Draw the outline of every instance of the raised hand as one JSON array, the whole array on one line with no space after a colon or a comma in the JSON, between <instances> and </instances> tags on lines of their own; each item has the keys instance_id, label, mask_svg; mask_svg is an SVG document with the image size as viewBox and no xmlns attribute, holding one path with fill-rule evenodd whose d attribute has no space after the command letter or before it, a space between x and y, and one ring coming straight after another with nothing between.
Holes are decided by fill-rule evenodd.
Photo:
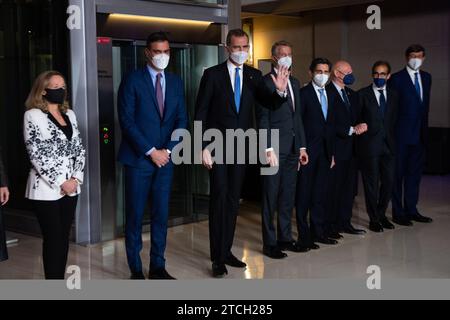
<instances>
[{"instance_id":1,"label":"raised hand","mask_svg":"<svg viewBox=\"0 0 450 320\"><path fill-rule=\"evenodd\" d=\"M289 69L285 66L280 66L276 75L276 76L272 74L271 76L275 86L278 91L282 92L286 92L287 91L289 76L290 78L290 73Z\"/></svg>"}]
</instances>

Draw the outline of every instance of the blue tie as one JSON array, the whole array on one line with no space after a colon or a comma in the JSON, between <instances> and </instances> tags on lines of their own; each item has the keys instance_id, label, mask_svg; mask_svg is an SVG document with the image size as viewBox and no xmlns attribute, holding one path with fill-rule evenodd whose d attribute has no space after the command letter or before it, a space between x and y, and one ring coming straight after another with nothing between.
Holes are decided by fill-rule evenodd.
<instances>
[{"instance_id":1,"label":"blue tie","mask_svg":"<svg viewBox=\"0 0 450 320\"><path fill-rule=\"evenodd\" d=\"M417 71L415 74L415 82L414 84L417 92L420 98L421 99L422 99L421 94L421 89L419 81L419 74Z\"/></svg>"},{"instance_id":2,"label":"blue tie","mask_svg":"<svg viewBox=\"0 0 450 320\"><path fill-rule=\"evenodd\" d=\"M322 109L323 114L325 119L327 119L328 107L327 99L324 92L324 89L319 89L320 94L320 98Z\"/></svg>"},{"instance_id":3,"label":"blue tie","mask_svg":"<svg viewBox=\"0 0 450 320\"><path fill-rule=\"evenodd\" d=\"M238 114L240 110L241 96L241 83L240 72L240 68L236 68L235 83L234 89L235 88L234 92L235 102Z\"/></svg>"}]
</instances>

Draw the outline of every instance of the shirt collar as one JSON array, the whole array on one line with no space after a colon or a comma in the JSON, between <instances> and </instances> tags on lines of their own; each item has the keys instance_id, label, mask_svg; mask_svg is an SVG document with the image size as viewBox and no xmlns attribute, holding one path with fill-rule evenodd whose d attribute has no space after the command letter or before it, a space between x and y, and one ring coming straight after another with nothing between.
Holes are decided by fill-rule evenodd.
<instances>
[{"instance_id":1,"label":"shirt collar","mask_svg":"<svg viewBox=\"0 0 450 320\"><path fill-rule=\"evenodd\" d=\"M244 65L242 65L238 67L232 63L230 59L228 59L227 62L227 66L230 71L235 71L237 67L238 68L242 69L239 71L243 71Z\"/></svg>"},{"instance_id":2,"label":"shirt collar","mask_svg":"<svg viewBox=\"0 0 450 320\"><path fill-rule=\"evenodd\" d=\"M372 84L373 89L377 91L381 90L385 91L386 89L386 85L381 88L379 88L374 84Z\"/></svg>"},{"instance_id":3,"label":"shirt collar","mask_svg":"<svg viewBox=\"0 0 450 320\"><path fill-rule=\"evenodd\" d=\"M165 77L165 71L160 72L154 69L151 65L147 64L147 68L152 78L152 79L156 79L158 73L161 73L163 80Z\"/></svg>"},{"instance_id":4,"label":"shirt collar","mask_svg":"<svg viewBox=\"0 0 450 320\"><path fill-rule=\"evenodd\" d=\"M313 80L312 82L311 82L313 86L316 91L321 90L325 90L326 93L325 87L322 87L324 88L318 86Z\"/></svg>"},{"instance_id":5,"label":"shirt collar","mask_svg":"<svg viewBox=\"0 0 450 320\"><path fill-rule=\"evenodd\" d=\"M408 64L406 67L406 68L408 72L411 76L415 76L415 73L419 73L420 76L420 69L416 70L414 70L410 67L409 66Z\"/></svg>"},{"instance_id":6,"label":"shirt collar","mask_svg":"<svg viewBox=\"0 0 450 320\"><path fill-rule=\"evenodd\" d=\"M342 88L337 84L333 81L332 82L333 84L341 95L342 90L345 90L345 88L346 87Z\"/></svg>"}]
</instances>

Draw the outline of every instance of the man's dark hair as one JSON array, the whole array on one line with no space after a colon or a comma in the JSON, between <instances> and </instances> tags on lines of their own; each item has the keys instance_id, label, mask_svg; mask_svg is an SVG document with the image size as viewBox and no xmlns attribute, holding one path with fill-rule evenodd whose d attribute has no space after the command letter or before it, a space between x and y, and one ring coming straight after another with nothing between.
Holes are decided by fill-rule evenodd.
<instances>
[{"instance_id":1,"label":"man's dark hair","mask_svg":"<svg viewBox=\"0 0 450 320\"><path fill-rule=\"evenodd\" d=\"M388 74L392 73L391 72L391 64L390 66L389 62L385 61L379 61L375 62L375 63L372 68L372 74L376 73L375 72L375 69L380 66L386 66L388 70Z\"/></svg>"},{"instance_id":2,"label":"man's dark hair","mask_svg":"<svg viewBox=\"0 0 450 320\"><path fill-rule=\"evenodd\" d=\"M226 41L226 45L229 46L231 45L231 41L232 37L247 37L248 40L249 38L249 37L247 33L244 30L240 29L232 29L234 30L230 30L228 33Z\"/></svg>"},{"instance_id":3,"label":"man's dark hair","mask_svg":"<svg viewBox=\"0 0 450 320\"><path fill-rule=\"evenodd\" d=\"M147 39L147 48L150 48L151 44L157 42L166 42L164 41L170 42L169 39L167 35L167 33L160 31L158 32L156 32L149 35Z\"/></svg>"},{"instance_id":4,"label":"man's dark hair","mask_svg":"<svg viewBox=\"0 0 450 320\"><path fill-rule=\"evenodd\" d=\"M416 53L423 52L423 53L425 57L425 49L422 45L418 44L415 44L408 47L405 53L406 57L410 57L408 56L412 53Z\"/></svg>"},{"instance_id":5,"label":"man's dark hair","mask_svg":"<svg viewBox=\"0 0 450 320\"><path fill-rule=\"evenodd\" d=\"M310 70L313 74L316 69L316 67L320 64L325 64L329 66L330 72L332 68L332 64L328 59L324 58L315 58L311 63L309 70Z\"/></svg>"},{"instance_id":6,"label":"man's dark hair","mask_svg":"<svg viewBox=\"0 0 450 320\"><path fill-rule=\"evenodd\" d=\"M272 56L276 56L277 54L277 50L278 48L283 46L293 48L293 45L287 41L281 40L283 41L279 41L275 43L274 43L271 49Z\"/></svg>"}]
</instances>

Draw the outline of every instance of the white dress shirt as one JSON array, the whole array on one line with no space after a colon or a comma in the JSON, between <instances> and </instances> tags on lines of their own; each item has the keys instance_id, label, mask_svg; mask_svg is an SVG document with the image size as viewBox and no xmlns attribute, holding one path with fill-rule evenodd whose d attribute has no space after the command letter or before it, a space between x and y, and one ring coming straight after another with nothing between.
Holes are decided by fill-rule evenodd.
<instances>
[{"instance_id":1,"label":"white dress shirt","mask_svg":"<svg viewBox=\"0 0 450 320\"><path fill-rule=\"evenodd\" d=\"M388 98L387 95L386 84L384 87L380 88L378 88L374 83L372 86L374 92L379 106L380 106L380 99L381 93L378 91L382 90L384 90L383 91L386 101L386 103Z\"/></svg>"},{"instance_id":2,"label":"white dress shirt","mask_svg":"<svg viewBox=\"0 0 450 320\"><path fill-rule=\"evenodd\" d=\"M326 87L320 87L313 81L312 80L312 84L316 94L318 98L319 103L321 103L321 95L320 90L324 89L324 94L326 98L326 99L328 103L328 98L327 94Z\"/></svg>"},{"instance_id":3,"label":"white dress shirt","mask_svg":"<svg viewBox=\"0 0 450 320\"><path fill-rule=\"evenodd\" d=\"M240 80L241 78L240 84L241 85L240 90L240 91L242 95L243 81L243 71L244 65L242 65L238 67L233 64L229 59L227 62L227 65L229 73L232 86L233 92L235 92L235 84L236 72L236 68L237 68L241 69L239 70Z\"/></svg>"},{"instance_id":4,"label":"white dress shirt","mask_svg":"<svg viewBox=\"0 0 450 320\"><path fill-rule=\"evenodd\" d=\"M415 87L415 74L418 73L418 76L420 88L420 96L423 101L423 88L421 76L420 70L414 71L416 70L414 70L408 66L407 65L407 70L409 74L413 84Z\"/></svg>"}]
</instances>

